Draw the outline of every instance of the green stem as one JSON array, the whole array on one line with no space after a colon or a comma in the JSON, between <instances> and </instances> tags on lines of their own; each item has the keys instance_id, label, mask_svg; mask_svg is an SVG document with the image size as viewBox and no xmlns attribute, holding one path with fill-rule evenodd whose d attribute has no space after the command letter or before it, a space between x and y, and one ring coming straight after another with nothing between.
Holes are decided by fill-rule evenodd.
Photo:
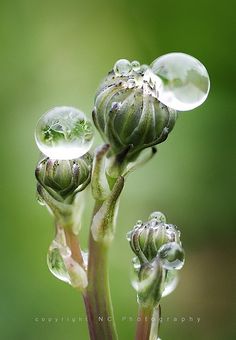
<instances>
[{"instance_id":1,"label":"green stem","mask_svg":"<svg viewBox=\"0 0 236 340\"><path fill-rule=\"evenodd\" d=\"M113 340L118 339L115 324L111 300L108 276L108 247L100 242L95 241L90 232L89 252L88 275L88 286L84 298L88 318L91 340Z\"/></svg>"},{"instance_id":2,"label":"green stem","mask_svg":"<svg viewBox=\"0 0 236 340\"><path fill-rule=\"evenodd\" d=\"M140 305L139 309L137 325L136 332L136 340L157 340L158 338L159 323L160 313L160 308L158 305L157 307L153 309L152 307L145 307L141 305Z\"/></svg>"},{"instance_id":3,"label":"green stem","mask_svg":"<svg viewBox=\"0 0 236 340\"><path fill-rule=\"evenodd\" d=\"M108 255L109 247L101 242L96 242L93 238L92 234L90 232L89 249L89 258L87 274L88 276L88 286L83 293L83 297L87 315L89 328L90 338L92 340L117 340L118 338L115 326L113 311L110 294L108 275ZM64 230L67 244L71 250L73 258L85 269L85 266L81 252L79 242L77 237L73 232L71 226L65 225ZM94 214L95 214L100 207L100 205L96 204ZM58 223L56 228L62 228Z\"/></svg>"}]
</instances>

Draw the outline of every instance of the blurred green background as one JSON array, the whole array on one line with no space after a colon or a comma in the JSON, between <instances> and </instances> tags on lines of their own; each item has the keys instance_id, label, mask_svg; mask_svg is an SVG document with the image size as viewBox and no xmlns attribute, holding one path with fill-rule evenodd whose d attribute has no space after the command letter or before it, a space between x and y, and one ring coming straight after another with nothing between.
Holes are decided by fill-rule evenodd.
<instances>
[{"instance_id":1,"label":"blurred green background","mask_svg":"<svg viewBox=\"0 0 236 340\"><path fill-rule=\"evenodd\" d=\"M84 1L80 0L54 1L21 0L17 1L1 1L0 16L0 44L1 168L1 216L1 288L0 319L1 339L14 340L88 339L86 320L78 321L79 317L85 318L81 296L67 285L55 279L48 270L46 264L46 253L53 236L52 219L44 208L36 204L34 168L38 158L38 151L34 142L34 127L41 114L50 108L59 105L69 105L81 108L91 116L94 93L100 81L118 58L136 59L143 63L151 63L157 56L173 51L181 51L195 56L204 63L209 72L211 80L211 92L205 104L194 111L182 113L173 131L166 142L159 146L157 157L129 177L122 197L116 238L112 248L111 261L111 286L120 339L129 340L133 338L135 323L131 318L135 318L137 309L135 293L130 284L130 262L132 255L125 237L127 230L139 219L145 220L151 211L158 209L167 214L169 222L177 224L181 229L187 260L181 275L181 281L175 292L164 299L162 304L163 318L161 329L161 338L174 340L193 339L235 339L235 277L233 273L235 253L235 122L235 55L232 50L235 43L235 25L233 21L236 8L233 1L221 2L211 1L162 1L156 0ZM85 247L92 204L90 196L84 220L82 239ZM56 323L47 321L51 317L61 319Z\"/></svg>"}]
</instances>

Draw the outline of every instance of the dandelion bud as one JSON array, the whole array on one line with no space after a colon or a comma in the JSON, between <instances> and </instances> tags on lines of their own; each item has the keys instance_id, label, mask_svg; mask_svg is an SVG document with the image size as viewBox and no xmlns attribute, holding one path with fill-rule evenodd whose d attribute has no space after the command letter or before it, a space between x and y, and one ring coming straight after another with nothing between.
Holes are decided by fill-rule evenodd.
<instances>
[{"instance_id":1,"label":"dandelion bud","mask_svg":"<svg viewBox=\"0 0 236 340\"><path fill-rule=\"evenodd\" d=\"M136 158L143 149L160 143L164 141L172 129L177 118L177 112L173 109L171 109L159 101L159 95L158 90L160 83L160 78L157 77L147 65L141 65L136 61L131 63L128 60L122 59L117 61L112 70L101 84L97 92L95 99L95 105L93 113L93 118L95 125L100 133L105 142L110 144L112 154L118 155L128 148L130 148L126 156L126 159Z\"/></svg>"},{"instance_id":2,"label":"dandelion bud","mask_svg":"<svg viewBox=\"0 0 236 340\"><path fill-rule=\"evenodd\" d=\"M82 157L74 160L53 160L49 158L45 158L38 163L35 173L38 181L45 190L54 198L59 201L67 203L71 203L76 193L83 190L87 186L90 181L92 161L92 156L88 153Z\"/></svg>"},{"instance_id":3,"label":"dandelion bud","mask_svg":"<svg viewBox=\"0 0 236 340\"><path fill-rule=\"evenodd\" d=\"M137 255L141 262L151 261L157 256L159 256L159 253L162 246L166 244L173 244L181 246L180 237L180 233L175 225L165 223L166 220L164 215L160 212L156 212L151 214L149 220L143 224L140 220L137 223L129 234L130 245L134 253ZM163 258L165 252L162 250Z\"/></svg>"}]
</instances>

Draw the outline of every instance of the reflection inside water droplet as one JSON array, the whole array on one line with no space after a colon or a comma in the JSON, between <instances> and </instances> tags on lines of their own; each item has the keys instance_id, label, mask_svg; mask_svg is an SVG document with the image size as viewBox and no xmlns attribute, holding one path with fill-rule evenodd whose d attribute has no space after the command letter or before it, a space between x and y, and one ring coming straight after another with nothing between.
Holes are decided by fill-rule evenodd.
<instances>
[{"instance_id":1,"label":"reflection inside water droplet","mask_svg":"<svg viewBox=\"0 0 236 340\"><path fill-rule=\"evenodd\" d=\"M159 251L158 251L162 264L165 269L180 269L183 267L184 263L184 252L182 248L178 243L174 242L169 242L160 247Z\"/></svg>"},{"instance_id":2,"label":"reflection inside water droplet","mask_svg":"<svg viewBox=\"0 0 236 340\"><path fill-rule=\"evenodd\" d=\"M164 297L172 293L175 289L178 283L178 275L177 271L173 270L169 270L166 272L166 276L164 286L164 290L162 294L162 297Z\"/></svg>"},{"instance_id":3,"label":"reflection inside water droplet","mask_svg":"<svg viewBox=\"0 0 236 340\"><path fill-rule=\"evenodd\" d=\"M53 241L49 248L49 250L47 256L47 261L48 267L52 274L60 280L66 282L66 283L70 283L70 277L67 270L62 256L61 255L59 247L56 246L56 242L54 241Z\"/></svg>"},{"instance_id":4,"label":"reflection inside water droplet","mask_svg":"<svg viewBox=\"0 0 236 340\"><path fill-rule=\"evenodd\" d=\"M162 81L162 86L159 90L159 100L167 106L180 111L192 110L202 104L206 99L209 93L210 83L209 76L205 67L199 60L189 55L182 53L170 53L157 58L150 66L152 70Z\"/></svg>"},{"instance_id":5,"label":"reflection inside water droplet","mask_svg":"<svg viewBox=\"0 0 236 340\"><path fill-rule=\"evenodd\" d=\"M39 120L36 127L35 138L37 145L41 152L52 159L65 160L78 158L88 152L93 142L93 127L91 122L87 118L84 113L72 107L56 107L43 115Z\"/></svg>"}]
</instances>

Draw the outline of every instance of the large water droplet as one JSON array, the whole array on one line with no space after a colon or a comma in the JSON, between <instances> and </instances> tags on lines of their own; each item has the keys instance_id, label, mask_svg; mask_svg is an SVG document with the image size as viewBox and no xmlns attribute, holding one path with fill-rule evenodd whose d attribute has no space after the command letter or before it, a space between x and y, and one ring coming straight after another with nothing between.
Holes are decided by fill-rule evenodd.
<instances>
[{"instance_id":1,"label":"large water droplet","mask_svg":"<svg viewBox=\"0 0 236 340\"><path fill-rule=\"evenodd\" d=\"M130 62L128 60L124 59L121 59L117 61L114 66L114 71L117 76L127 76L132 70L132 66Z\"/></svg>"},{"instance_id":2,"label":"large water droplet","mask_svg":"<svg viewBox=\"0 0 236 340\"><path fill-rule=\"evenodd\" d=\"M162 297L164 297L172 293L175 289L178 283L178 276L177 271L173 270L168 270L166 274L166 276L164 284L164 290L162 294Z\"/></svg>"},{"instance_id":3,"label":"large water droplet","mask_svg":"<svg viewBox=\"0 0 236 340\"><path fill-rule=\"evenodd\" d=\"M63 258L61 254L60 248L57 246L57 242L53 241L49 248L49 250L47 256L47 261L48 267L52 274L60 280L61 280L67 283L70 283L70 277L65 265Z\"/></svg>"},{"instance_id":4,"label":"large water droplet","mask_svg":"<svg viewBox=\"0 0 236 340\"><path fill-rule=\"evenodd\" d=\"M84 113L72 107L65 107L56 107L44 114L38 121L35 134L36 143L41 152L52 159L65 160L78 158L85 154L91 147L93 140L93 130L92 123L87 118Z\"/></svg>"},{"instance_id":5,"label":"large water droplet","mask_svg":"<svg viewBox=\"0 0 236 340\"><path fill-rule=\"evenodd\" d=\"M182 248L178 243L174 242L169 242L160 247L159 251L158 251L163 267L170 270L173 269L180 269L183 267L184 263L184 252Z\"/></svg>"},{"instance_id":6,"label":"large water droplet","mask_svg":"<svg viewBox=\"0 0 236 340\"><path fill-rule=\"evenodd\" d=\"M206 100L210 87L210 83L209 76L205 67L199 60L189 55L182 53L169 53L158 58L152 63L150 67L155 74L160 77L163 83L159 90L159 100L169 107L181 111L191 110L201 105Z\"/></svg>"}]
</instances>

